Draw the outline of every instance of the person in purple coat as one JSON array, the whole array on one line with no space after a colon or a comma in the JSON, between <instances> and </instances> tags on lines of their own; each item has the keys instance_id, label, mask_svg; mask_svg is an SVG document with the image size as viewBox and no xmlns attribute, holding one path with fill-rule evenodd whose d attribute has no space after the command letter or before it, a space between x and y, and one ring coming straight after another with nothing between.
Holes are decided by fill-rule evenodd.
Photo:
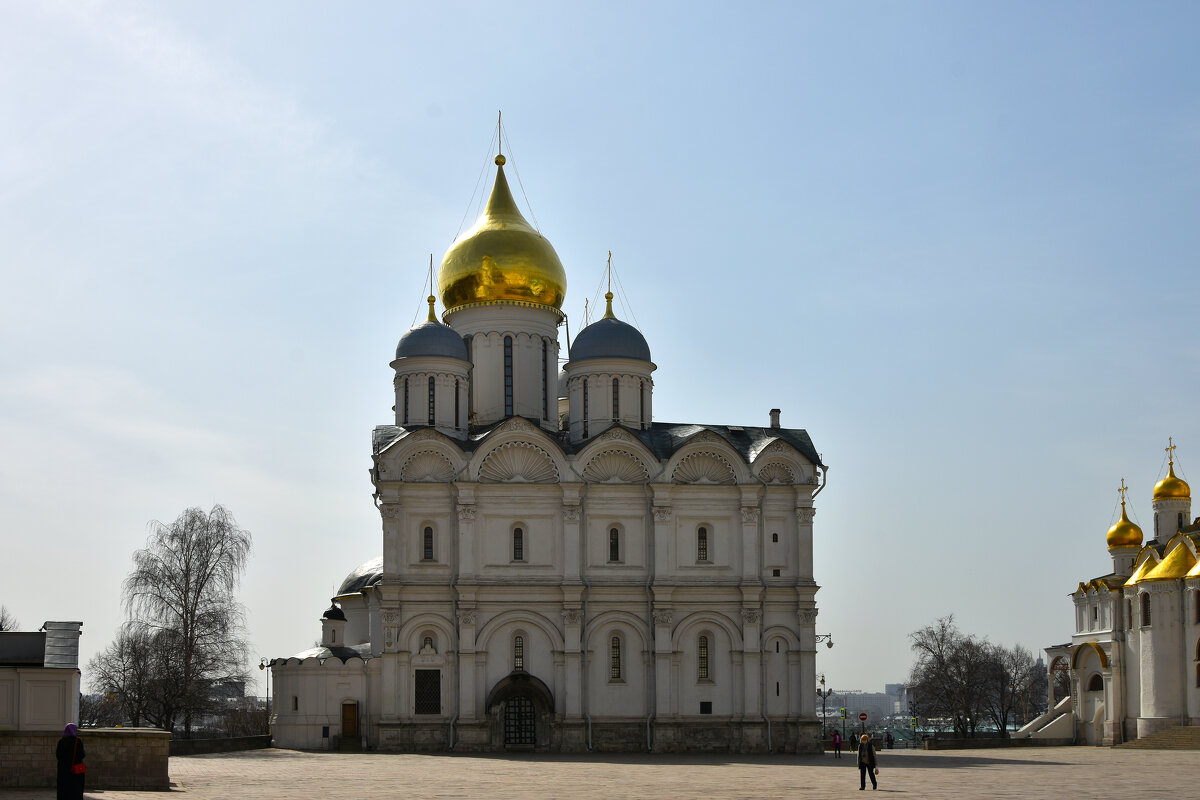
<instances>
[{"instance_id":1,"label":"person in purple coat","mask_svg":"<svg viewBox=\"0 0 1200 800\"><path fill-rule=\"evenodd\" d=\"M86 754L85 749L79 737L77 726L73 723L66 726L56 748L57 770L57 800L82 800L84 793L84 783L85 775L81 768Z\"/></svg>"}]
</instances>

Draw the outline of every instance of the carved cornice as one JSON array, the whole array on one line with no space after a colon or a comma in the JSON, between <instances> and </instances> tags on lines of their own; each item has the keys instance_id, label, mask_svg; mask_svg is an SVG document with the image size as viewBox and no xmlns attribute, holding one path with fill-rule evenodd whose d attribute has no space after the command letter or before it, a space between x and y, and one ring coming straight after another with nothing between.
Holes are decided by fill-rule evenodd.
<instances>
[{"instance_id":1,"label":"carved cornice","mask_svg":"<svg viewBox=\"0 0 1200 800\"><path fill-rule=\"evenodd\" d=\"M564 609L561 613L565 624L572 625L577 625L581 623L583 619L583 613L581 609Z\"/></svg>"},{"instance_id":2,"label":"carved cornice","mask_svg":"<svg viewBox=\"0 0 1200 800\"><path fill-rule=\"evenodd\" d=\"M743 609L741 612L742 619L744 624L755 624L759 622L760 618L760 611L757 609Z\"/></svg>"},{"instance_id":3,"label":"carved cornice","mask_svg":"<svg viewBox=\"0 0 1200 800\"><path fill-rule=\"evenodd\" d=\"M757 523L759 519L759 508L752 506L743 506L741 509L741 516L743 524L748 524Z\"/></svg>"},{"instance_id":4,"label":"carved cornice","mask_svg":"<svg viewBox=\"0 0 1200 800\"><path fill-rule=\"evenodd\" d=\"M580 518L580 509L578 505L568 505L563 507L563 517L565 522L578 522Z\"/></svg>"},{"instance_id":5,"label":"carved cornice","mask_svg":"<svg viewBox=\"0 0 1200 800\"><path fill-rule=\"evenodd\" d=\"M469 522L474 520L476 515L476 509L474 505L457 505L457 512L459 520L465 522Z\"/></svg>"},{"instance_id":6,"label":"carved cornice","mask_svg":"<svg viewBox=\"0 0 1200 800\"><path fill-rule=\"evenodd\" d=\"M660 610L653 612L653 619L655 624L664 625L668 625L672 624L673 618L673 610Z\"/></svg>"},{"instance_id":7,"label":"carved cornice","mask_svg":"<svg viewBox=\"0 0 1200 800\"><path fill-rule=\"evenodd\" d=\"M814 609L799 609L797 612L798 619L802 625L815 625L818 613L818 609L812 608Z\"/></svg>"},{"instance_id":8,"label":"carved cornice","mask_svg":"<svg viewBox=\"0 0 1200 800\"><path fill-rule=\"evenodd\" d=\"M662 523L670 521L672 512L671 508L667 506L653 506L653 516L655 522Z\"/></svg>"},{"instance_id":9,"label":"carved cornice","mask_svg":"<svg viewBox=\"0 0 1200 800\"><path fill-rule=\"evenodd\" d=\"M399 617L399 613L395 610L389 609L382 612L382 618L385 623L395 623Z\"/></svg>"},{"instance_id":10,"label":"carved cornice","mask_svg":"<svg viewBox=\"0 0 1200 800\"><path fill-rule=\"evenodd\" d=\"M809 507L797 507L796 510L797 521L803 524L812 524L817 509Z\"/></svg>"},{"instance_id":11,"label":"carved cornice","mask_svg":"<svg viewBox=\"0 0 1200 800\"><path fill-rule=\"evenodd\" d=\"M465 625L472 626L476 624L476 619L477 613L475 609L459 609L457 614L460 625Z\"/></svg>"},{"instance_id":12,"label":"carved cornice","mask_svg":"<svg viewBox=\"0 0 1200 800\"><path fill-rule=\"evenodd\" d=\"M383 519L400 519L403 515L403 508L399 504L389 503L385 503L379 506L379 510Z\"/></svg>"}]
</instances>

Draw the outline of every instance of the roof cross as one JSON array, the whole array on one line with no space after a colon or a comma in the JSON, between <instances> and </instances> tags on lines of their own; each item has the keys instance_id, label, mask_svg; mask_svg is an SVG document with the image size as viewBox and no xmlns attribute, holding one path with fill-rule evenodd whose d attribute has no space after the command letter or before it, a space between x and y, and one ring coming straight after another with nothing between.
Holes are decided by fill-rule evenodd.
<instances>
[{"instance_id":1,"label":"roof cross","mask_svg":"<svg viewBox=\"0 0 1200 800\"><path fill-rule=\"evenodd\" d=\"M1169 436L1169 442L1168 447L1164 449L1168 454L1170 463L1173 467L1173 453L1176 448L1173 444L1173 438Z\"/></svg>"}]
</instances>

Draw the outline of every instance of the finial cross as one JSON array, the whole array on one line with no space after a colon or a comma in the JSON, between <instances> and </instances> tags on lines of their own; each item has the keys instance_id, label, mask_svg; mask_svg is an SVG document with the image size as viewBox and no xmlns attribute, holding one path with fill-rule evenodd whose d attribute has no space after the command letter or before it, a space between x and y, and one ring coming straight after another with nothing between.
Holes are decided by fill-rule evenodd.
<instances>
[{"instance_id":1,"label":"finial cross","mask_svg":"<svg viewBox=\"0 0 1200 800\"><path fill-rule=\"evenodd\" d=\"M1121 500L1122 506L1124 506L1126 501L1126 495L1128 488L1125 484L1124 478L1121 478L1121 487L1117 490L1120 496Z\"/></svg>"},{"instance_id":2,"label":"finial cross","mask_svg":"<svg viewBox=\"0 0 1200 800\"><path fill-rule=\"evenodd\" d=\"M1176 448L1173 444L1173 438L1169 436L1169 442L1168 447L1164 449L1168 454L1169 458L1169 462L1173 465L1173 453Z\"/></svg>"}]
</instances>

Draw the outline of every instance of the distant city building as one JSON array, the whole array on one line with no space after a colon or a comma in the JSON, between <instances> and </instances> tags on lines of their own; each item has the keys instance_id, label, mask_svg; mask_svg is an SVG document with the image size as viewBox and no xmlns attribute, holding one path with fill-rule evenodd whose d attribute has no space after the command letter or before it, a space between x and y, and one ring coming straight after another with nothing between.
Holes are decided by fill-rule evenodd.
<instances>
[{"instance_id":1,"label":"distant city building","mask_svg":"<svg viewBox=\"0 0 1200 800\"><path fill-rule=\"evenodd\" d=\"M1152 498L1154 537L1143 545L1143 531L1127 516L1124 481L1121 488L1121 518L1106 534L1112 572L1079 584L1074 594L1075 632L1070 643L1047 648L1051 693L1058 675L1068 675L1070 696L1022 730L1022 734L1045 738L1068 738L1093 744L1118 744L1176 726L1200 724L1200 521L1190 517L1190 486L1174 474L1173 445L1169 447L1168 475L1155 486Z\"/></svg>"},{"instance_id":2,"label":"distant city building","mask_svg":"<svg viewBox=\"0 0 1200 800\"><path fill-rule=\"evenodd\" d=\"M840 708L846 708L848 717L857 722L859 713L866 712L871 723L877 723L894 714L895 702L890 695L886 693L874 692L835 690L826 702L828 713L832 715L839 712Z\"/></svg>"},{"instance_id":3,"label":"distant city building","mask_svg":"<svg viewBox=\"0 0 1200 800\"><path fill-rule=\"evenodd\" d=\"M438 322L431 295L428 320L403 334L392 362L396 420L373 431L371 480L382 521L382 555L348 574L322 619L321 646L272 662L274 742L281 747L483 751L491 750L813 752L821 749L815 705L815 593L813 570L813 499L823 486L825 467L806 430L782 428L777 409L766 427L664 423L652 419L654 364L644 335L613 313L611 291L602 317L577 332L559 373L559 337L567 276L551 244L522 217L510 193L500 156L492 194L477 224L453 244L441 262L437 285L445 310ZM697 391L714 392L723 379L717 375L693 375Z\"/></svg>"}]
</instances>

